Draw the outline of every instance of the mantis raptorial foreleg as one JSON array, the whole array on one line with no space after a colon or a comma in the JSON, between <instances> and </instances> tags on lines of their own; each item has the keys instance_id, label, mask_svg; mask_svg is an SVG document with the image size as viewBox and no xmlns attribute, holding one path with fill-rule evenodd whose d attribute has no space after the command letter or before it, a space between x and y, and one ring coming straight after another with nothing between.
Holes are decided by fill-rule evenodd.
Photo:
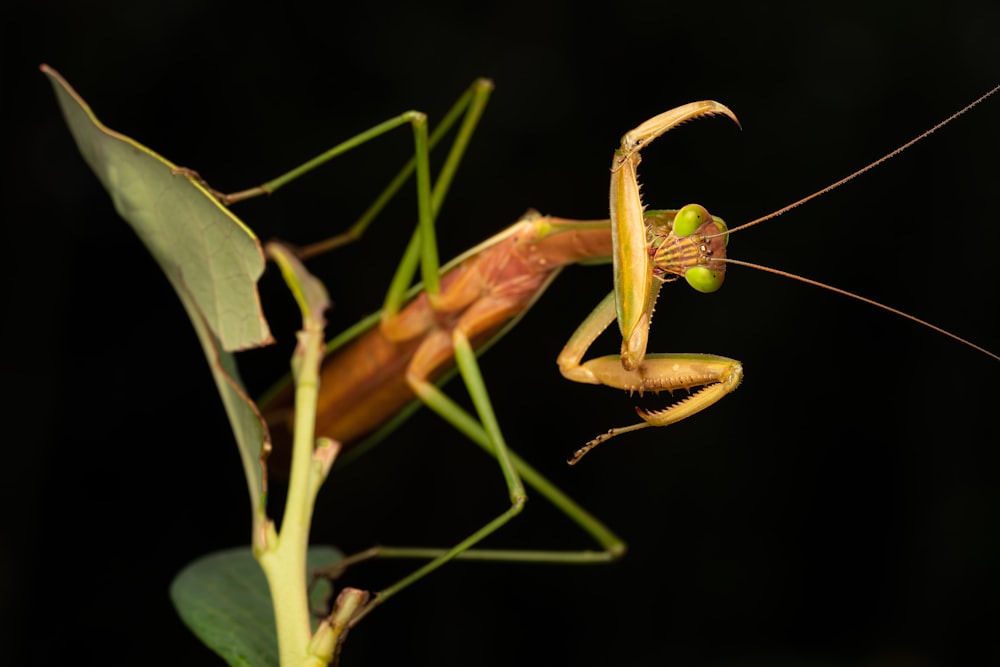
<instances>
[{"instance_id":1,"label":"mantis raptorial foreleg","mask_svg":"<svg viewBox=\"0 0 1000 667\"><path fill-rule=\"evenodd\" d=\"M563 375L569 379L583 383L600 384L637 393L698 389L666 409L650 411L637 407L636 412L644 421L629 426L613 428L593 439L574 452L568 462L573 465L592 449L612 437L651 426L666 426L702 411L736 389L742 378L742 367L739 361L717 355L656 353L645 355L643 362L633 369L625 369L619 357L610 355L595 358L581 363L582 357L593 342L615 319L614 292L608 294L576 331L559 356L558 362Z\"/></svg>"},{"instance_id":2,"label":"mantis raptorial foreleg","mask_svg":"<svg viewBox=\"0 0 1000 667\"><path fill-rule=\"evenodd\" d=\"M725 258L726 224L699 205L691 204L677 211L644 212L637 175L641 148L677 125L691 119L718 114L726 115L738 124L737 116L725 106L710 100L685 105L656 116L624 135L611 165L610 215L613 246L614 288L575 332L557 359L563 376L581 383L601 384L637 393L698 389L695 393L661 411L636 410L644 422L611 430L578 449L568 463L574 464L593 447L616 435L649 426L666 426L701 411L736 389L742 378L742 366L735 360L713 355L695 354L646 354L646 347L653 312L662 284L683 276L692 287L702 292L713 292L723 285L725 264L717 260ZM621 356L605 356L582 362L583 356L595 340L616 317L622 337Z\"/></svg>"},{"instance_id":3,"label":"mantis raptorial foreleg","mask_svg":"<svg viewBox=\"0 0 1000 667\"><path fill-rule=\"evenodd\" d=\"M717 114L726 115L738 125L739 121L733 112L718 102L702 101L684 105L651 118L623 136L619 148L615 151L611 166L610 213L612 231L615 305L622 338L622 364L628 370L640 364L645 354L650 323L659 285L670 275L684 277L700 291L715 291L721 284L724 264L708 264L713 253L724 252L725 239L703 244L700 238L726 231L723 222L713 219L704 208L693 205L681 209L668 228L654 229L645 218L637 174L641 149L666 132L689 120ZM658 266L654 261L656 247L670 248L671 256ZM678 254L673 247L674 242L684 243L680 239L687 239L682 252Z\"/></svg>"},{"instance_id":4,"label":"mantis raptorial foreleg","mask_svg":"<svg viewBox=\"0 0 1000 667\"><path fill-rule=\"evenodd\" d=\"M608 431L577 450L568 463L574 464L596 445L619 434L646 427L668 425L692 415L712 405L738 386L742 377L742 365L735 360L704 354L646 354L648 331L661 283L682 277L699 292L713 292L721 287L727 262L781 275L859 300L905 318L947 336L998 361L997 354L917 317L851 292L771 268L726 258L725 245L729 233L723 221L710 215L703 207L691 203L678 211L644 212L640 195L637 173L641 148L685 120L720 113L739 123L734 114L726 107L710 100L686 105L653 117L625 135L612 160L610 197L614 271L614 290L583 322L560 353L559 366L564 376L578 382L606 385L634 392L697 388L693 394L667 408L651 412L637 409L644 422ZM936 126L874 162L831 185L769 215L740 226L742 230L784 212L837 187L903 151L1000 90L999 85ZM616 316L622 336L621 357L607 356L583 362L583 355Z\"/></svg>"}]
</instances>

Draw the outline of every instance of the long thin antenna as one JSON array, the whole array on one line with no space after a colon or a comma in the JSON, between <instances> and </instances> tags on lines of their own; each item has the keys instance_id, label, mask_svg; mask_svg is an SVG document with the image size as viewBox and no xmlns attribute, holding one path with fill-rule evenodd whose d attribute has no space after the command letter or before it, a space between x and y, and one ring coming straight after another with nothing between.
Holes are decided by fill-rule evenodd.
<instances>
[{"instance_id":1,"label":"long thin antenna","mask_svg":"<svg viewBox=\"0 0 1000 667\"><path fill-rule=\"evenodd\" d=\"M873 162L828 186L762 217L743 224L728 230L725 234L731 234L748 228L779 216L811 200L829 192L841 186L862 174L876 167L899 154L951 122L991 96L1000 91L1000 83L992 89L947 118L906 143Z\"/></svg>"},{"instance_id":2,"label":"long thin antenna","mask_svg":"<svg viewBox=\"0 0 1000 667\"><path fill-rule=\"evenodd\" d=\"M876 307L914 322L952 339L1000 362L1000 355L982 347L945 329L905 312L869 298L860 295L834 286L778 269L739 260L725 258L712 261L721 261L754 269L788 278L846 296Z\"/></svg>"},{"instance_id":3,"label":"long thin antenna","mask_svg":"<svg viewBox=\"0 0 1000 667\"><path fill-rule=\"evenodd\" d=\"M721 236L744 230L781 215L844 184L889 160L940 129L999 91L999 84L966 106L921 134L875 161L828 186L771 213L767 215L738 226L714 236ZM995 360L1000 361L1000 355L940 327L910 314L877 301L837 287L778 269L730 258L722 259L717 258L712 261L723 261L730 264L738 265L785 277L860 301L909 320L954 340Z\"/></svg>"}]
</instances>

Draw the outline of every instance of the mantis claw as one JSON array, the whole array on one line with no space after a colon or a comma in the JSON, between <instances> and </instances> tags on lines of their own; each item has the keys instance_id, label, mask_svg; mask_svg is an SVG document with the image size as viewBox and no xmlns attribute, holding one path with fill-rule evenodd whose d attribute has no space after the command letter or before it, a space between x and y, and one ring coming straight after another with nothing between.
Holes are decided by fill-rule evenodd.
<instances>
[{"instance_id":1,"label":"mantis claw","mask_svg":"<svg viewBox=\"0 0 1000 667\"><path fill-rule=\"evenodd\" d=\"M691 394L664 408L657 410L649 410L636 406L635 413L644 421L629 426L610 429L587 443L575 452L567 462L573 466L594 447L616 436L651 426L657 427L670 425L706 409L737 388L743 377L742 365L736 360L714 355L692 354L650 354L638 369L630 371L621 368L612 356L599 357L583 364L599 383L626 389L630 392L655 391L685 389L694 390Z\"/></svg>"},{"instance_id":2,"label":"mantis claw","mask_svg":"<svg viewBox=\"0 0 1000 667\"><path fill-rule=\"evenodd\" d=\"M636 413L648 424L654 426L666 426L692 415L712 405L738 387L742 379L742 366L739 362L721 357L715 357L722 364L721 372L707 383L702 385L675 403L659 410L647 410L636 406ZM698 380L690 378L684 382L685 388L694 389Z\"/></svg>"},{"instance_id":3,"label":"mantis claw","mask_svg":"<svg viewBox=\"0 0 1000 667\"><path fill-rule=\"evenodd\" d=\"M596 445L618 435L650 426L666 426L702 411L738 388L743 376L742 364L736 360L711 354L648 354L640 365L633 369L625 369L617 356L605 355L581 363L574 353L583 353L568 343L560 360L560 366L565 377L580 382L604 385L624 390L630 394L667 391L671 393L679 389L694 390L690 394L662 409L649 411L636 406L636 412L644 421L627 427L615 428L589 442L574 454L569 463L574 464ZM593 333L595 321L605 320L608 324L612 318L610 298L607 298L577 332Z\"/></svg>"}]
</instances>

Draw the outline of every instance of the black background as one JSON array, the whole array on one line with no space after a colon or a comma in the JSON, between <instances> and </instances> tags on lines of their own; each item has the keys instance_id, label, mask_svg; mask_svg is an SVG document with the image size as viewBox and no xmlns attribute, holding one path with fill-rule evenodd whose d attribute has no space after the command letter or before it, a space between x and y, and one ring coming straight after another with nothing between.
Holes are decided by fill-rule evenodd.
<instances>
[{"instance_id":1,"label":"black background","mask_svg":"<svg viewBox=\"0 0 1000 667\"><path fill-rule=\"evenodd\" d=\"M717 98L739 113L742 132L722 120L697 122L667 136L643 155L642 176L648 205L671 208L696 200L734 224L762 215L854 171L937 122L998 83L1000 8L944 1L847 4L620 3L616 6L532 2L480 3L476 9L407 5L251 7L240 3L41 3L9 13L4 25L3 92L7 177L4 182L6 446L2 597L16 664L217 664L177 620L166 594L172 575L199 554L248 542L248 502L235 448L195 338L175 296L76 152L38 65L45 61L62 72L105 122L229 191L255 184L400 111L415 107L437 118L476 76L491 76L498 86L440 218L442 256L452 256L509 224L530 207L569 218L606 216L608 161L621 133L657 112L695 99ZM1000 498L995 415L1000 364L898 317L793 282L736 268L719 294L702 297L677 284L664 291L654 323L651 350L716 352L745 362L744 387L713 409L682 424L623 437L568 469L565 456L599 431L632 421L632 401L618 392L563 382L553 361L571 331L610 286L609 268L568 269L520 326L482 358L509 444L622 535L631 548L624 561L601 567L451 564L378 610L351 635L342 664L913 665L985 664L996 658ZM729 243L732 256L800 272L908 310L998 351L996 247L1000 99L990 101L874 173ZM503 508L505 490L495 465L430 414L420 414L368 458L331 479L319 498L314 539L353 551L378 543L447 546ZM351 222L408 155L412 141L405 130L370 144L272 198L237 210L261 236L310 241ZM408 191L359 244L315 264L335 302L330 327L339 329L376 307L415 216ZM489 544L541 548L590 547L586 539L539 500ZM269 275L263 287L280 346L240 359L254 391L282 371L292 340L291 307ZM407 564L377 563L351 572L351 583L378 589L406 571Z\"/></svg>"}]
</instances>

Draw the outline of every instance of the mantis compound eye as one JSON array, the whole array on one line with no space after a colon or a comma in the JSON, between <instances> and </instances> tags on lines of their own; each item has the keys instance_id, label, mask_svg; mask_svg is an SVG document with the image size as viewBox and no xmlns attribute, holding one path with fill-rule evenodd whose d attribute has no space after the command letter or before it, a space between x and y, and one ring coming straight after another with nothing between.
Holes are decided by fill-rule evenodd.
<instances>
[{"instance_id":1,"label":"mantis compound eye","mask_svg":"<svg viewBox=\"0 0 1000 667\"><path fill-rule=\"evenodd\" d=\"M685 272L684 276L689 285L699 292L706 293L711 293L718 290L722 286L725 276L724 272L712 269L705 266L700 265L692 267Z\"/></svg>"},{"instance_id":2,"label":"mantis compound eye","mask_svg":"<svg viewBox=\"0 0 1000 667\"><path fill-rule=\"evenodd\" d=\"M703 206L696 204L688 204L676 212L673 223L673 233L679 237L685 237L695 233L707 222L713 222L717 228L717 231L705 230L703 234L725 233L729 230L724 221L711 215ZM728 245L728 235L724 235L724 244Z\"/></svg>"},{"instance_id":3,"label":"mantis compound eye","mask_svg":"<svg viewBox=\"0 0 1000 667\"><path fill-rule=\"evenodd\" d=\"M712 246L716 247L716 255L724 257L724 247L728 241L727 226L721 219L715 218L702 206L695 204L689 204L680 209L675 215L673 229L675 236L683 238L699 233L703 237L710 237L720 234L724 235L721 240L716 237L714 241L710 238L704 239L705 245L702 250ZM696 290L703 293L709 293L719 290L725 278L723 265L717 264L718 269L711 268L703 261L706 255L702 255L702 261L684 271L685 280ZM714 253L708 252L708 257Z\"/></svg>"},{"instance_id":4,"label":"mantis compound eye","mask_svg":"<svg viewBox=\"0 0 1000 667\"><path fill-rule=\"evenodd\" d=\"M703 206L696 204L688 204L677 211L673 223L673 231L676 236L681 237L689 236L694 233L705 223L712 220L712 217L707 210Z\"/></svg>"}]
</instances>

